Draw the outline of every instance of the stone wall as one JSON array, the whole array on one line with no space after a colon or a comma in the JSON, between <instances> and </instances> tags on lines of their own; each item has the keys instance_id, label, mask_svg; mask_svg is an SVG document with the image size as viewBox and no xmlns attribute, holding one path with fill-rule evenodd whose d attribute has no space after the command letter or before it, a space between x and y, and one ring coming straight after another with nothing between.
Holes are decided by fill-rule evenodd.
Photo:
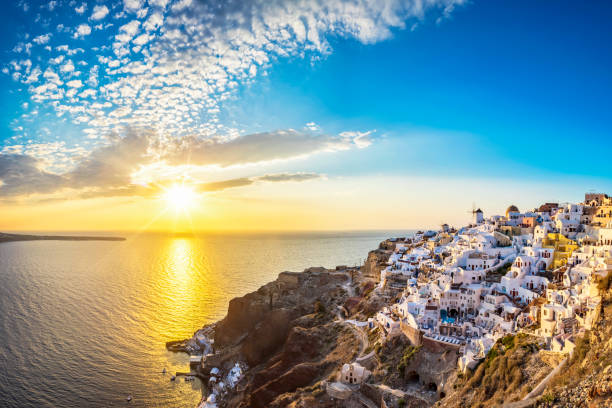
<instances>
[{"instance_id":1,"label":"stone wall","mask_svg":"<svg viewBox=\"0 0 612 408\"><path fill-rule=\"evenodd\" d=\"M423 332L419 329L417 329L401 321L400 326L402 333L406 336L413 346L421 346L423 343Z\"/></svg>"}]
</instances>

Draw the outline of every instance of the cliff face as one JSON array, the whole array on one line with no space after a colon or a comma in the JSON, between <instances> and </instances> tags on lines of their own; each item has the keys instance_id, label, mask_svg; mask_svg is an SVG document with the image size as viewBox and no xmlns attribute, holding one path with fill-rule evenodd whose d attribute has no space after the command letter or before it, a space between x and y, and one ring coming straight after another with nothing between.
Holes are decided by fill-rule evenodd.
<instances>
[{"instance_id":1,"label":"cliff face","mask_svg":"<svg viewBox=\"0 0 612 408\"><path fill-rule=\"evenodd\" d=\"M386 267L386 263L392 253L392 249L387 249L381 242L381 247L375 250L369 252L363 268L363 275L367 277L378 279L380 276L380 271Z\"/></svg>"},{"instance_id":2,"label":"cliff face","mask_svg":"<svg viewBox=\"0 0 612 408\"><path fill-rule=\"evenodd\" d=\"M231 301L226 318L219 322L215 330L215 340L216 356L205 361L202 371L205 375L214 367L226 370L238 361L245 361L249 368L236 389L219 401L219 406L236 407L285 407L297 401L310 401L316 406L325 406L327 397L319 384L359 351L359 341L352 331L346 328L338 319L336 311L348 298L347 285L350 278L348 274L331 272L320 268L312 268L300 274L282 273L277 280L262 287L257 291Z\"/></svg>"}]
</instances>

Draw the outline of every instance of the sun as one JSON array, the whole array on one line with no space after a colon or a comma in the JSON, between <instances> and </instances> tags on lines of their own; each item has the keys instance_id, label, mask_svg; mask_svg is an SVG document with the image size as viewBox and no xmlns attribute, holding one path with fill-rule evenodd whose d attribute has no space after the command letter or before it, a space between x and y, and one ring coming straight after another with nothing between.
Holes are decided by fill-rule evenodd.
<instances>
[{"instance_id":1,"label":"sun","mask_svg":"<svg viewBox=\"0 0 612 408\"><path fill-rule=\"evenodd\" d=\"M163 198L166 202L168 206L172 208L176 211L184 211L194 206L197 200L198 196L194 189L189 186L181 184L177 184L165 189L164 188Z\"/></svg>"}]
</instances>

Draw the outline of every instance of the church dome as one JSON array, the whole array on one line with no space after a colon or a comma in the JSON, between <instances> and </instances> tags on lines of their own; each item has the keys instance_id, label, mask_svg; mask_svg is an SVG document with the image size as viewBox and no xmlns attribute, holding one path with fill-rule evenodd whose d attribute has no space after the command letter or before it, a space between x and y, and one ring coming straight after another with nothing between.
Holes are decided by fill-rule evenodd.
<instances>
[{"instance_id":1,"label":"church dome","mask_svg":"<svg viewBox=\"0 0 612 408\"><path fill-rule=\"evenodd\" d=\"M507 208L506 213L506 217L508 217L511 212L515 212L518 213L519 211L519 210L515 205L511 205Z\"/></svg>"}]
</instances>

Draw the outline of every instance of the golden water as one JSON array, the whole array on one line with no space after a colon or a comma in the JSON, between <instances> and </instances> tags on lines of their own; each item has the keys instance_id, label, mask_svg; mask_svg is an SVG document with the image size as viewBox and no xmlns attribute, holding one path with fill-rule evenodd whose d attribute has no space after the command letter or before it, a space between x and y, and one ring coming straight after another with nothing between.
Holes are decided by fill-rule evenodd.
<instances>
[{"instance_id":1,"label":"golden water","mask_svg":"<svg viewBox=\"0 0 612 408\"><path fill-rule=\"evenodd\" d=\"M204 324L218 320L224 316L230 299L254 290L274 278L283 270L302 270L306 267L359 263L378 242L394 232L368 232L360 233L246 234L209 234L192 237L177 237L154 234L131 236L124 242L85 242L47 241L0 244L0 407L101 407L125 405L127 395L133 395L131 406L164 407L194 407L201 397L199 383L169 382L170 373L188 370L187 355L166 352L164 345L166 341L187 337Z\"/></svg>"}]
</instances>

